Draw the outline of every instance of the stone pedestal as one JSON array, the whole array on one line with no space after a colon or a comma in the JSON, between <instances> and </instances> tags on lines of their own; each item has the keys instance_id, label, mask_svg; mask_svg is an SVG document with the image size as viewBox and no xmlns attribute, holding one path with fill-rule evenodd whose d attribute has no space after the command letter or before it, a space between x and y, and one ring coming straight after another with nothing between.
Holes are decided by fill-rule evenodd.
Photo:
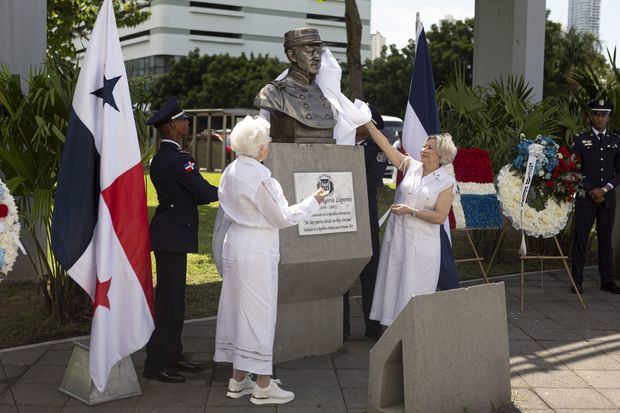
<instances>
[{"instance_id":1,"label":"stone pedestal","mask_svg":"<svg viewBox=\"0 0 620 413\"><path fill-rule=\"evenodd\" d=\"M64 375L59 391L84 403L89 406L122 399L130 397L142 395L142 391L130 356L125 357L114 366L111 371L109 376L106 388L103 392L99 392L91 380L89 372L89 347L76 342Z\"/></svg>"},{"instance_id":2,"label":"stone pedestal","mask_svg":"<svg viewBox=\"0 0 620 413\"><path fill-rule=\"evenodd\" d=\"M298 227L294 226L280 231L280 251L278 309L274 350L274 364L303 357L330 353L336 351L342 344L342 296L355 280L372 255L364 158L363 148L352 146L342 146L322 144L271 143L269 158L264 162L272 172L272 176L280 182L289 203L296 203L294 173L322 173L351 172L353 185L356 222L357 231L300 236Z\"/></svg>"},{"instance_id":3,"label":"stone pedestal","mask_svg":"<svg viewBox=\"0 0 620 413\"><path fill-rule=\"evenodd\" d=\"M370 352L367 412L449 413L454 412L475 412L482 413L494 411L510 401L511 393L508 338L504 283L497 283L453 290L413 297Z\"/></svg>"}]
</instances>

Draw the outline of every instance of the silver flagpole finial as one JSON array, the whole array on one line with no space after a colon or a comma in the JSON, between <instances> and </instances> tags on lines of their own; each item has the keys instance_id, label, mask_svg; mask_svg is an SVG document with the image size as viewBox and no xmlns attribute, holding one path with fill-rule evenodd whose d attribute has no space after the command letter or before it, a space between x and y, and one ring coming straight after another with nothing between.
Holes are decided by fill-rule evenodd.
<instances>
[{"instance_id":1,"label":"silver flagpole finial","mask_svg":"<svg viewBox=\"0 0 620 413\"><path fill-rule=\"evenodd\" d=\"M417 36L419 29L419 28L421 24L420 17L420 13L418 12L416 12L415 33L416 39L417 42Z\"/></svg>"}]
</instances>

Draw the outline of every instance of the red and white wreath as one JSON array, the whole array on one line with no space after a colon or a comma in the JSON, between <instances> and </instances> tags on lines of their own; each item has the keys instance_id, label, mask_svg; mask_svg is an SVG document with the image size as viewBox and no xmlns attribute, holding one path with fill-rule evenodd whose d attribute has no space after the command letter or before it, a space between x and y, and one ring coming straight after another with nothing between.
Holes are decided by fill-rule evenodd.
<instances>
[{"instance_id":1,"label":"red and white wreath","mask_svg":"<svg viewBox=\"0 0 620 413\"><path fill-rule=\"evenodd\" d=\"M18 254L18 249L25 253L25 251L19 239L20 229L19 217L17 207L13 198L3 181L0 178L0 278L8 274L12 269Z\"/></svg>"}]
</instances>

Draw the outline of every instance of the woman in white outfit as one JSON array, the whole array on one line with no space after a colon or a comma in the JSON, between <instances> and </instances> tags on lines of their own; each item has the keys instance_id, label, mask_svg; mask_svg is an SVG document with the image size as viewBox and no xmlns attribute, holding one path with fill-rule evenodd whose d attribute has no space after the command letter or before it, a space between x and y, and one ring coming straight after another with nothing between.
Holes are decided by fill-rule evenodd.
<instances>
[{"instance_id":1,"label":"woman in white outfit","mask_svg":"<svg viewBox=\"0 0 620 413\"><path fill-rule=\"evenodd\" d=\"M392 147L387 140L370 122L367 126L372 137L391 162L398 166L404 177L397 189L395 203L391 208L392 213L388 222L381 247L380 257L370 318L378 321L385 326L389 326L406 305L412 296L436 292L439 275L441 255L440 236L440 228L449 214L455 188L455 180L443 166L452 162L457 151L449 134L430 135L420 151L420 161L404 155Z\"/></svg>"},{"instance_id":2,"label":"woman in white outfit","mask_svg":"<svg viewBox=\"0 0 620 413\"><path fill-rule=\"evenodd\" d=\"M279 229L294 225L314 214L327 193L322 189L295 205L289 205L278 182L272 178L269 169L260 163L269 153L269 124L265 119L248 116L235 126L231 134L231 144L239 157L224 170L218 192L220 205L231 224L225 236L223 247L223 282L218 311L214 361L233 363L233 377L229 380L228 397L238 398L252 393L251 402L255 404L282 404L293 400L294 393L281 389L270 376L272 372L272 356L277 310L279 247ZM256 383L250 379L249 372L257 375Z\"/></svg>"}]
</instances>

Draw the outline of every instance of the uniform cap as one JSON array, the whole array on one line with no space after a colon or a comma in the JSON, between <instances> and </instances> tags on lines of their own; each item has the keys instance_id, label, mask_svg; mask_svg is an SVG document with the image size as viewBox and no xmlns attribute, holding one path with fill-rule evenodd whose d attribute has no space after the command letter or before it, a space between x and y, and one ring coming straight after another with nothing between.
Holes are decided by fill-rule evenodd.
<instances>
[{"instance_id":1,"label":"uniform cap","mask_svg":"<svg viewBox=\"0 0 620 413\"><path fill-rule=\"evenodd\" d=\"M603 112L609 112L613 109L613 105L611 101L610 101L602 99L595 100L597 99L590 101L588 104L590 111Z\"/></svg>"},{"instance_id":2,"label":"uniform cap","mask_svg":"<svg viewBox=\"0 0 620 413\"><path fill-rule=\"evenodd\" d=\"M181 118L187 119L191 117L182 110L179 103L177 98L175 96L171 96L165 104L153 115L147 120L147 125L153 125L158 126L168 122L171 120Z\"/></svg>"},{"instance_id":3,"label":"uniform cap","mask_svg":"<svg viewBox=\"0 0 620 413\"><path fill-rule=\"evenodd\" d=\"M324 45L319 35L318 30L314 28L306 27L302 28L291 30L285 33L284 38L284 48L285 52L293 47L309 44L316 44L322 46Z\"/></svg>"}]
</instances>

